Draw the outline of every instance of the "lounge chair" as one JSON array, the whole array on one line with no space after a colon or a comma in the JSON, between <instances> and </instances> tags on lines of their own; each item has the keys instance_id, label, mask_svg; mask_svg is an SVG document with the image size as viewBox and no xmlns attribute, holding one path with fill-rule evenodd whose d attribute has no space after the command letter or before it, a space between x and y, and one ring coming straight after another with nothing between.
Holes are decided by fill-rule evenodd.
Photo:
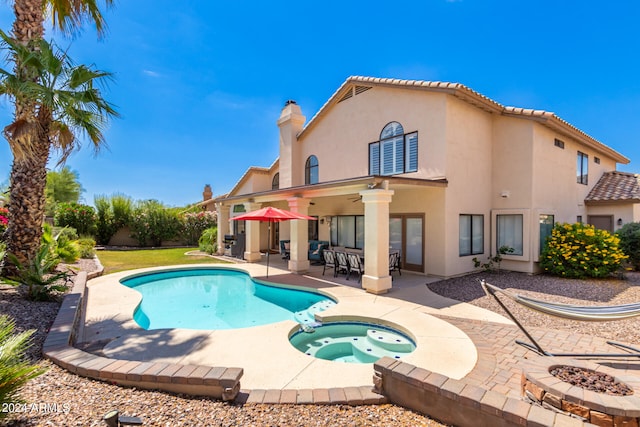
<instances>
[{"instance_id":1,"label":"lounge chair","mask_svg":"<svg viewBox=\"0 0 640 427\"><path fill-rule=\"evenodd\" d=\"M621 354L612 354L606 353L602 354L566 353L552 353L545 351L496 295L500 294L527 308L546 314L570 320L585 321L609 321L620 320L640 316L640 303L636 303L613 306L584 306L547 302L516 294L487 283L481 279L481 285L487 295L493 297L531 342L530 344L516 339L517 343L544 356L565 357L594 357L598 358L609 357L640 357L640 349L611 341L607 341L608 344L630 352Z\"/></svg>"},{"instance_id":2,"label":"lounge chair","mask_svg":"<svg viewBox=\"0 0 640 427\"><path fill-rule=\"evenodd\" d=\"M362 275L364 272L364 268L361 261L359 254L353 253L347 253L347 257L349 266L349 270L347 276L348 281L352 272L359 274L358 275L358 283L362 282L361 281Z\"/></svg>"}]
</instances>

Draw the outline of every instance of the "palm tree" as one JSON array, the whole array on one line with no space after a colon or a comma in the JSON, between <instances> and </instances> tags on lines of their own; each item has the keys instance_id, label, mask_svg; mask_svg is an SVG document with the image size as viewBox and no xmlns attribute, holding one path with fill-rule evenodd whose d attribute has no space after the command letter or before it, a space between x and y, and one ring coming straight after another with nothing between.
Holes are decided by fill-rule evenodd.
<instances>
[{"instance_id":1,"label":"palm tree","mask_svg":"<svg viewBox=\"0 0 640 427\"><path fill-rule=\"evenodd\" d=\"M45 207L44 191L46 180L46 165L48 161L51 144L56 142L49 138L50 123L45 130L38 127L44 117L36 117L37 107L33 99L25 95L15 94L14 100L15 108L13 128L19 132L8 132L14 137L9 142L14 158L10 178L10 187L9 208L12 221L3 237L7 243L7 253L11 252L22 262L26 262L34 257L39 247L42 233L41 228ZM44 22L46 10L51 16L54 26L66 33L70 33L81 25L86 18L94 22L99 36L106 28L97 0L14 0L14 20L12 34L16 42L31 51L36 51L44 33ZM38 76L32 67L25 66L20 58L14 57L16 79L25 82L30 81L37 82ZM15 273L13 266L5 258L2 262L3 274ZM114 0L104 0L105 6L111 6Z\"/></svg>"},{"instance_id":2,"label":"palm tree","mask_svg":"<svg viewBox=\"0 0 640 427\"><path fill-rule=\"evenodd\" d=\"M0 95L6 95L13 99L17 105L19 101L33 106L32 118L16 116L14 121L3 129L14 155L14 163L11 174L10 222L5 234L8 253L12 253L22 264L31 260L39 248L45 201L44 193L46 182L46 166L51 148L58 149L62 163L79 145L77 135L82 134L88 138L97 150L104 144L103 130L109 119L118 115L113 106L103 99L97 85L110 78L111 74L82 65L74 65L68 55L43 40L31 43L35 46L28 47L0 31L4 49L27 71L21 74L0 69ZM12 263L6 258L5 265L10 273Z\"/></svg>"}]
</instances>

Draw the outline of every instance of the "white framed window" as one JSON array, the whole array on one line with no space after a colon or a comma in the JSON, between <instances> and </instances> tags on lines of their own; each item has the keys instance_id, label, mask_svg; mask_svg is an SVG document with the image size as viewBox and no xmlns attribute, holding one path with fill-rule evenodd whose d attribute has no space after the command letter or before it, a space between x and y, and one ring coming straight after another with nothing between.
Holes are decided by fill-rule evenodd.
<instances>
[{"instance_id":1,"label":"white framed window","mask_svg":"<svg viewBox=\"0 0 640 427\"><path fill-rule=\"evenodd\" d=\"M401 124L397 122L391 122L384 127L380 135L380 140L369 145L369 175L392 175L418 171L418 132L413 132L408 134L404 134L404 130Z\"/></svg>"},{"instance_id":2,"label":"white framed window","mask_svg":"<svg viewBox=\"0 0 640 427\"><path fill-rule=\"evenodd\" d=\"M511 255L522 256L524 248L523 243L524 236L523 229L523 214L498 214L496 217L496 248L498 249L504 246L514 249Z\"/></svg>"}]
</instances>

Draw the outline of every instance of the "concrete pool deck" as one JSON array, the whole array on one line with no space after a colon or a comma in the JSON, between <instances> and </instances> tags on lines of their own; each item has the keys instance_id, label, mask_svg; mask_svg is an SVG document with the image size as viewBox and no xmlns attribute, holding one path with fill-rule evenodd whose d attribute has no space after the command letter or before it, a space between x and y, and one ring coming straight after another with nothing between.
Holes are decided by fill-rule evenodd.
<instances>
[{"instance_id":1,"label":"concrete pool deck","mask_svg":"<svg viewBox=\"0 0 640 427\"><path fill-rule=\"evenodd\" d=\"M124 277L158 269L143 269L112 274L93 279L87 283L85 313L76 341L91 348L92 343L103 345L102 354L107 357L134 361L189 365L220 366L236 366L243 367L242 390L300 389L320 389L357 387L372 383L372 364L335 363L307 356L294 348L288 341L289 335L300 327L295 321L288 321L242 329L206 331L178 329L142 330L133 319L133 313L140 300L140 294L118 282ZM433 316L433 314L506 324L511 322L498 314L469 305L445 299L430 292L426 286L428 277L404 273L394 278L394 288L386 295L372 295L358 288L355 280L334 279L331 274L321 276L321 268L312 268L309 275L293 275L277 262L269 266L270 278L264 277L266 267L261 264L214 265L219 268L231 268L246 271L257 280L288 286L301 286L317 290L330 296L338 302L336 306L320 314L320 320L368 320L398 328L412 337L418 346L414 352L401 359L406 362L457 379L463 378L473 370L478 360L476 346L466 334L450 323ZM171 267L189 268L195 265Z\"/></svg>"}]
</instances>

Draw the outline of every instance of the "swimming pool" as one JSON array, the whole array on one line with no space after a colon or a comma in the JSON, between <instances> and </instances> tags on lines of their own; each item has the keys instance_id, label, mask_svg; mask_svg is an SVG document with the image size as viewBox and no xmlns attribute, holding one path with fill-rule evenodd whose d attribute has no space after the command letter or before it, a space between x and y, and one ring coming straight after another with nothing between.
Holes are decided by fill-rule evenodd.
<instances>
[{"instance_id":1,"label":"swimming pool","mask_svg":"<svg viewBox=\"0 0 640 427\"><path fill-rule=\"evenodd\" d=\"M143 329L166 329L179 328L205 330L243 328L290 320L312 318L314 314L335 305L335 301L322 294L311 291L277 287L256 282L244 271L216 268L189 268L191 269L169 270L127 277L121 280L122 284L141 293L142 299L134 314L134 319Z\"/></svg>"}]
</instances>

